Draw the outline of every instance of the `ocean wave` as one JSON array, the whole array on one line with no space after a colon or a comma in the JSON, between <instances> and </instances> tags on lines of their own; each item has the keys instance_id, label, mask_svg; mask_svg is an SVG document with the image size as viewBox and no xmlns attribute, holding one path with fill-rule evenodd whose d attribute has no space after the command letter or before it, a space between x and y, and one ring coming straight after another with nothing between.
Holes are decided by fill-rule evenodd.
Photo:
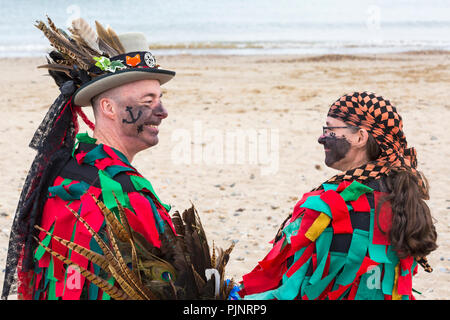
<instances>
[{"instance_id":1,"label":"ocean wave","mask_svg":"<svg viewBox=\"0 0 450 320\"><path fill-rule=\"evenodd\" d=\"M202 55L206 54L229 55L244 55L253 54L257 55L266 54L349 54L372 53L386 53L410 51L436 50L443 51L450 50L450 41L374 41L368 40L363 42L329 41L253 41L232 42L219 41L160 43L151 43L148 49L156 55L172 55L183 54ZM0 57L35 57L44 56L52 49L49 45L36 44L18 45L0 45Z\"/></svg>"}]
</instances>

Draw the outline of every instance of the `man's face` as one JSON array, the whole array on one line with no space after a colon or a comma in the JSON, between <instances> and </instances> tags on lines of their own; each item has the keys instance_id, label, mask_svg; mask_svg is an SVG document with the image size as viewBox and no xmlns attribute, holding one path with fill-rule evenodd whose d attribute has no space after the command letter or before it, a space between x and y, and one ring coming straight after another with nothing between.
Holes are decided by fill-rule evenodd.
<instances>
[{"instance_id":1,"label":"man's face","mask_svg":"<svg viewBox=\"0 0 450 320\"><path fill-rule=\"evenodd\" d=\"M346 170L349 165L353 160L354 156L354 151L352 148L352 141L355 135L345 122L331 117L327 117L326 126L328 129L324 130L325 132L319 137L318 142L324 146L325 156L325 164L329 167L342 171Z\"/></svg>"},{"instance_id":2,"label":"man's face","mask_svg":"<svg viewBox=\"0 0 450 320\"><path fill-rule=\"evenodd\" d=\"M123 141L130 148L138 151L146 149L155 145L158 143L158 127L164 118L168 116L167 110L163 106L161 100L162 95L159 81L155 80L141 80L118 87L120 96L115 101L115 108L117 115L115 122L120 137Z\"/></svg>"}]
</instances>

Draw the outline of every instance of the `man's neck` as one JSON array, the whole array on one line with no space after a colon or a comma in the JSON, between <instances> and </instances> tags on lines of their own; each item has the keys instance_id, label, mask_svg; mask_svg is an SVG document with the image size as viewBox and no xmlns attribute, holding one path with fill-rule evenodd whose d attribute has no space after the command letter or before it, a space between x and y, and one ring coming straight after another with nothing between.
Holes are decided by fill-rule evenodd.
<instances>
[{"instance_id":1,"label":"man's neck","mask_svg":"<svg viewBox=\"0 0 450 320\"><path fill-rule=\"evenodd\" d=\"M112 132L104 132L103 130L99 129L96 127L94 131L94 138L97 139L97 144L103 144L111 147L119 151L124 154L128 161L131 163L135 155L135 153L133 153L129 150L128 149L123 142L117 135Z\"/></svg>"}]
</instances>

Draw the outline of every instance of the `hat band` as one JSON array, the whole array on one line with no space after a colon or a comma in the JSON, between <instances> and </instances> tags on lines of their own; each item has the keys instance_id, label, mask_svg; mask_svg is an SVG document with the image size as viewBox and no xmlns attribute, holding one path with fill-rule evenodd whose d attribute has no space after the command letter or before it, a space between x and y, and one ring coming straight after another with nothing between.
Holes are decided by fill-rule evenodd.
<instances>
[{"instance_id":1,"label":"hat band","mask_svg":"<svg viewBox=\"0 0 450 320\"><path fill-rule=\"evenodd\" d=\"M97 74L105 72L110 72L114 73L118 70L138 68L157 68L160 66L156 64L156 59L151 52L147 51L136 51L118 55L111 58L103 57L93 57L97 62L89 70L89 71Z\"/></svg>"}]
</instances>

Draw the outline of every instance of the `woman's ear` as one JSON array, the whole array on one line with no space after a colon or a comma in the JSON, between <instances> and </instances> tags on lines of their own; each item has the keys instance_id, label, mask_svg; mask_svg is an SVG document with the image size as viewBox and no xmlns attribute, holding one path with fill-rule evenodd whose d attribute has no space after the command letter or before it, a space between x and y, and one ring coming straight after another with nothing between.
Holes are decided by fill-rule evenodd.
<instances>
[{"instance_id":1,"label":"woman's ear","mask_svg":"<svg viewBox=\"0 0 450 320\"><path fill-rule=\"evenodd\" d=\"M359 148L365 148L367 144L368 140L369 133L364 129L359 129L357 133L357 138L354 145Z\"/></svg>"}]
</instances>

